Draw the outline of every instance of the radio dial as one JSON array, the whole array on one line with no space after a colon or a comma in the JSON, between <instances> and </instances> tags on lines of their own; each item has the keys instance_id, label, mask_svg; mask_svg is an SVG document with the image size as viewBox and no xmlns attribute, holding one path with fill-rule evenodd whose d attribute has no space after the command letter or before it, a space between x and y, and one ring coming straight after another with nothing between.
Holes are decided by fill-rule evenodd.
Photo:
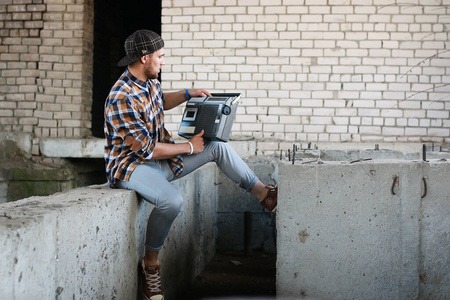
<instances>
[{"instance_id":1,"label":"radio dial","mask_svg":"<svg viewBox=\"0 0 450 300\"><path fill-rule=\"evenodd\" d=\"M222 110L222 113L225 115L229 115L231 112L231 108L228 106L224 106Z\"/></svg>"}]
</instances>

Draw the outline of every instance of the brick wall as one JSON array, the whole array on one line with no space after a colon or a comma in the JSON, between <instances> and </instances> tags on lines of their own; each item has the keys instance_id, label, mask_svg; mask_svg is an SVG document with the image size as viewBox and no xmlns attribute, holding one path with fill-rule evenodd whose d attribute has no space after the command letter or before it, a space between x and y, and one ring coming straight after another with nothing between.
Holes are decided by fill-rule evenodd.
<instances>
[{"instance_id":1,"label":"brick wall","mask_svg":"<svg viewBox=\"0 0 450 300\"><path fill-rule=\"evenodd\" d=\"M90 120L92 77L92 70L89 66L92 62L93 0L76 0L72 1L54 0L1 0L0 5L0 74L0 130L5 131L20 131L33 134L37 139L44 137L81 137L90 135Z\"/></svg>"},{"instance_id":2,"label":"brick wall","mask_svg":"<svg viewBox=\"0 0 450 300\"><path fill-rule=\"evenodd\" d=\"M259 139L258 152L269 153L283 147L283 142L420 142L424 141L449 142L450 80L450 46L449 42L450 0L411 0L407 1L377 0L201 0L189 1L163 0L162 35L166 42L166 64L162 74L163 86L167 91L201 86L215 92L242 92L243 96L233 132L233 136L246 135ZM176 131L182 110L181 108L167 113L169 130Z\"/></svg>"},{"instance_id":3,"label":"brick wall","mask_svg":"<svg viewBox=\"0 0 450 300\"><path fill-rule=\"evenodd\" d=\"M209 0L162 0L162 35L166 42L166 64L162 74L163 86L167 91L201 86L215 92L239 92L243 95L233 132L233 137L248 136L258 140L258 154L269 154L294 142L450 142L450 97L449 0ZM35 137L33 153L39 154L37 143L43 137L81 138L91 135L93 24L93 0L0 0L0 131L25 131ZM183 107L167 112L167 128L176 134Z\"/></svg>"}]
</instances>

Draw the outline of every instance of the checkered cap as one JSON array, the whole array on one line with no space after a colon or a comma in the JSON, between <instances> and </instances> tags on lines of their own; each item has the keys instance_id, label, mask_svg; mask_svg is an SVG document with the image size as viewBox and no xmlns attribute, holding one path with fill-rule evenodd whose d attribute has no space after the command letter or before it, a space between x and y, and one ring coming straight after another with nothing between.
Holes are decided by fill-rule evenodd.
<instances>
[{"instance_id":1,"label":"checkered cap","mask_svg":"<svg viewBox=\"0 0 450 300\"><path fill-rule=\"evenodd\" d=\"M121 67L126 66L134 62L141 57L145 55L150 54L159 50L164 47L164 42L160 36L156 33L152 31L148 30L138 30L131 35L127 38L124 44L124 48L127 55L116 64Z\"/></svg>"}]
</instances>

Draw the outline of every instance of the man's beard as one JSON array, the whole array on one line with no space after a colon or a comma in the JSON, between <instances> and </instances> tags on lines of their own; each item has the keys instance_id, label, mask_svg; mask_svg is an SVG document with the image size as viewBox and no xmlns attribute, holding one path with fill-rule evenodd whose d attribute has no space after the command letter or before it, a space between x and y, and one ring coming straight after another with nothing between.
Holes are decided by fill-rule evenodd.
<instances>
[{"instance_id":1,"label":"man's beard","mask_svg":"<svg viewBox=\"0 0 450 300\"><path fill-rule=\"evenodd\" d=\"M145 77L146 75L147 79L151 80L152 79L157 79L158 77L158 73L160 72L156 73L154 73L150 72L147 68L147 70L145 70Z\"/></svg>"}]
</instances>

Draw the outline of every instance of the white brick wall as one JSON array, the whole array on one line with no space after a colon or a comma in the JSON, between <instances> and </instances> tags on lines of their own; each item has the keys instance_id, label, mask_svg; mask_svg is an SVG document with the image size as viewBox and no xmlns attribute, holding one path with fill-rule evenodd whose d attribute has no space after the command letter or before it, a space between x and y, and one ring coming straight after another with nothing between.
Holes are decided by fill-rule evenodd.
<instances>
[{"instance_id":1,"label":"white brick wall","mask_svg":"<svg viewBox=\"0 0 450 300\"><path fill-rule=\"evenodd\" d=\"M390 0L285 0L220 1L204 0L189 1L163 0L163 38L167 41L166 62L162 76L164 89L171 90L195 87L207 88L212 92L240 92L244 94L233 131L233 135L250 135L258 139L265 138L259 144L258 153L271 153L280 149L287 142L309 141L338 142L384 141L389 142L428 141L449 142L450 79L449 6L441 1L415 1L411 4ZM172 128L176 128L181 117L179 111L171 114Z\"/></svg>"},{"instance_id":2,"label":"white brick wall","mask_svg":"<svg viewBox=\"0 0 450 300\"><path fill-rule=\"evenodd\" d=\"M216 92L241 92L243 96L233 130L233 136L247 135L258 140L258 154L271 154L288 144L301 142L450 142L450 85L449 0L422 0L406 1L384 0L162 0L162 35L166 42L166 64L162 76L164 90L173 90L200 87ZM89 137L91 127L90 112L92 101L92 71L93 1L37 0L0 0L0 130L33 133L35 146L44 137ZM176 133L183 109L179 108L167 112L167 129ZM39 154L34 146L33 154Z\"/></svg>"}]
</instances>

